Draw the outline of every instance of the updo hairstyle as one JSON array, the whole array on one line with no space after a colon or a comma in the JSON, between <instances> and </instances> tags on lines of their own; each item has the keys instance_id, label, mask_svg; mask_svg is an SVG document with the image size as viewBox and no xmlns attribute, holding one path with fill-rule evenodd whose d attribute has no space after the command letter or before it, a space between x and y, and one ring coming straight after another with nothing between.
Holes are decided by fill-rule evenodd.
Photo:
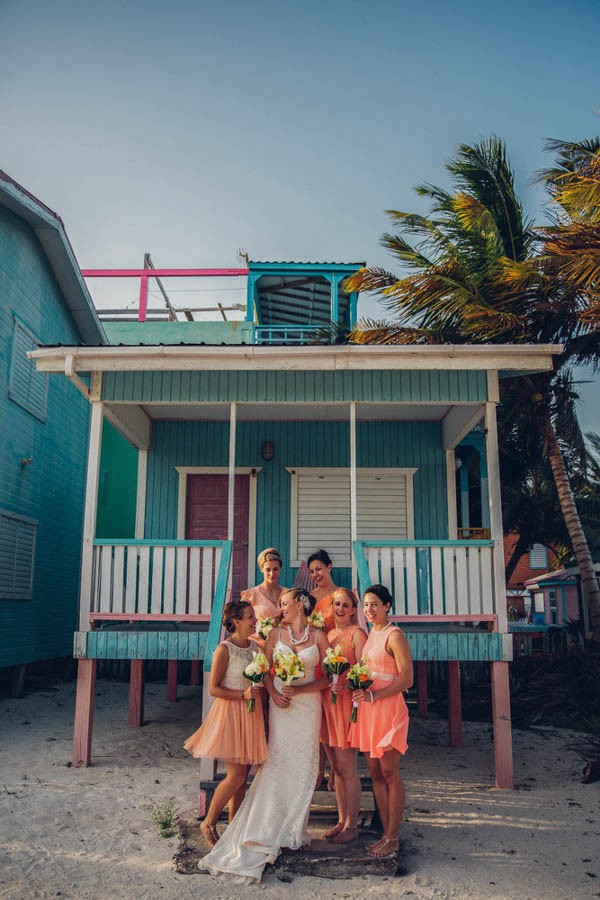
<instances>
[{"instance_id":1,"label":"updo hairstyle","mask_svg":"<svg viewBox=\"0 0 600 900\"><path fill-rule=\"evenodd\" d=\"M389 611L393 605L393 599L389 589L379 583L368 587L365 591L363 596L370 593L378 597L385 607L387 605Z\"/></svg>"},{"instance_id":2,"label":"updo hairstyle","mask_svg":"<svg viewBox=\"0 0 600 900\"><path fill-rule=\"evenodd\" d=\"M283 565L281 555L278 549L274 547L264 549L258 556L257 559L258 568L262 571L264 565L268 562L277 562L282 569Z\"/></svg>"},{"instance_id":3,"label":"updo hairstyle","mask_svg":"<svg viewBox=\"0 0 600 900\"><path fill-rule=\"evenodd\" d=\"M309 567L314 562L318 561L322 563L327 566L332 566L333 564L331 559L327 551L323 549L319 549L308 557L307 564Z\"/></svg>"},{"instance_id":4,"label":"updo hairstyle","mask_svg":"<svg viewBox=\"0 0 600 900\"><path fill-rule=\"evenodd\" d=\"M232 601L225 604L222 617L222 623L229 635L235 631L235 622L240 621L243 617L244 610L248 607L252 609L252 605L247 601L240 600L238 601Z\"/></svg>"},{"instance_id":5,"label":"updo hairstyle","mask_svg":"<svg viewBox=\"0 0 600 900\"><path fill-rule=\"evenodd\" d=\"M287 595L291 595L296 602L302 602L305 614L308 615L312 612L317 602L314 596L304 589L298 588L292 588L282 593L279 599L280 606L282 598Z\"/></svg>"}]
</instances>

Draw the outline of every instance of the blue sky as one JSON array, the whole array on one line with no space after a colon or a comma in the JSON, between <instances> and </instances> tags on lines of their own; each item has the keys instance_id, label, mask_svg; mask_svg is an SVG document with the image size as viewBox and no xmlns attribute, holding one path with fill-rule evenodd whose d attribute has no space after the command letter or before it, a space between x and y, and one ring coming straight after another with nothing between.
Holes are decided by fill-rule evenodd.
<instances>
[{"instance_id":1,"label":"blue sky","mask_svg":"<svg viewBox=\"0 0 600 900\"><path fill-rule=\"evenodd\" d=\"M67 0L0 0L0 166L61 215L82 267L140 266L146 250L160 266L236 266L236 250L244 246L254 259L362 260L386 266L391 262L377 239L387 227L385 208L421 209L412 187L422 181L445 184L444 164L459 142L471 143L494 132L506 140L529 216L543 221L543 193L531 183L532 173L549 162L541 150L546 137L577 139L597 134L600 125L597 50L600 21L599 0L491 3L466 0L356 0L217 2L106 0L101 4ZM600 393L596 385L583 388L583 427L600 431ZM92 294L109 303L93 281Z\"/></svg>"}]
</instances>

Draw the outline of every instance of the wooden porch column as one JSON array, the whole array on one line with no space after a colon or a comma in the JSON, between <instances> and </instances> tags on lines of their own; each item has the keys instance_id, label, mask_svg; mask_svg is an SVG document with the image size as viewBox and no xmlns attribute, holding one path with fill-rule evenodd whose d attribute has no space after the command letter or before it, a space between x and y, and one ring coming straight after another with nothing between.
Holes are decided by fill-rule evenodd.
<instances>
[{"instance_id":1,"label":"wooden porch column","mask_svg":"<svg viewBox=\"0 0 600 900\"><path fill-rule=\"evenodd\" d=\"M199 686L201 682L201 678L200 673L201 672L199 660L192 660L190 666L190 686Z\"/></svg>"},{"instance_id":2,"label":"wooden porch column","mask_svg":"<svg viewBox=\"0 0 600 900\"><path fill-rule=\"evenodd\" d=\"M428 718L428 692L427 669L427 663L424 661L419 661L416 663L417 669L417 706L419 718Z\"/></svg>"},{"instance_id":3,"label":"wooden porch column","mask_svg":"<svg viewBox=\"0 0 600 900\"><path fill-rule=\"evenodd\" d=\"M73 749L72 763L74 767L88 767L91 762L91 754L97 661L96 659L79 659L78 664Z\"/></svg>"},{"instance_id":4,"label":"wooden porch column","mask_svg":"<svg viewBox=\"0 0 600 900\"><path fill-rule=\"evenodd\" d=\"M350 504L351 526L351 541L357 540L357 464L356 441L356 401L350 402Z\"/></svg>"},{"instance_id":5,"label":"wooden porch column","mask_svg":"<svg viewBox=\"0 0 600 900\"><path fill-rule=\"evenodd\" d=\"M228 540L233 541L234 537L235 483L235 467L236 445L236 426L237 404L233 401L230 405L229 455L228 476Z\"/></svg>"},{"instance_id":6,"label":"wooden porch column","mask_svg":"<svg viewBox=\"0 0 600 900\"><path fill-rule=\"evenodd\" d=\"M96 528L99 472L103 417L103 403L99 401L92 401L91 406L91 412L84 514L80 591L80 606L79 631L88 631L90 627L89 617L92 603L93 545Z\"/></svg>"},{"instance_id":7,"label":"wooden porch column","mask_svg":"<svg viewBox=\"0 0 600 900\"><path fill-rule=\"evenodd\" d=\"M448 661L447 666L448 688L448 712L449 734L449 745L452 747L463 747L462 726L462 711L460 681L460 670L458 661Z\"/></svg>"},{"instance_id":8,"label":"wooden porch column","mask_svg":"<svg viewBox=\"0 0 600 900\"><path fill-rule=\"evenodd\" d=\"M138 453L137 484L135 527L135 535L136 539L143 540L145 536L145 516L146 504L147 482L147 471L148 449L139 448Z\"/></svg>"},{"instance_id":9,"label":"wooden porch column","mask_svg":"<svg viewBox=\"0 0 600 900\"><path fill-rule=\"evenodd\" d=\"M499 400L498 377L497 372L488 372L488 399L485 409L486 445L488 472L488 486L490 513L490 524L491 538L494 542L493 557L493 569L495 608L497 619L498 631L503 634L508 632L503 534L500 485L498 439L496 413L496 405Z\"/></svg>"},{"instance_id":10,"label":"wooden porch column","mask_svg":"<svg viewBox=\"0 0 600 900\"><path fill-rule=\"evenodd\" d=\"M168 660L167 669L167 689L166 696L167 702L177 702L177 686L178 664L178 660Z\"/></svg>"},{"instance_id":11,"label":"wooden porch column","mask_svg":"<svg viewBox=\"0 0 600 900\"><path fill-rule=\"evenodd\" d=\"M140 659L132 659L130 665L129 715L128 720L129 725L138 727L143 724L144 710L144 660Z\"/></svg>"},{"instance_id":12,"label":"wooden porch column","mask_svg":"<svg viewBox=\"0 0 600 900\"><path fill-rule=\"evenodd\" d=\"M513 761L512 738L508 662L491 662L491 671L492 701L493 714L494 746L496 788L513 789L514 785L513 776Z\"/></svg>"}]
</instances>

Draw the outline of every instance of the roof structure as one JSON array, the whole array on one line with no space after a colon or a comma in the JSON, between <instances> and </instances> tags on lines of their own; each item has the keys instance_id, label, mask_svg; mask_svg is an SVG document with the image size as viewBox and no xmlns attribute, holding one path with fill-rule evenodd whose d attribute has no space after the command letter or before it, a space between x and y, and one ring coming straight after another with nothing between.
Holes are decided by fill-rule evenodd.
<instances>
[{"instance_id":1,"label":"roof structure","mask_svg":"<svg viewBox=\"0 0 600 900\"><path fill-rule=\"evenodd\" d=\"M3 171L0 169L0 205L12 212L32 227L39 241L83 340L88 344L105 344L107 339L82 275L73 250L60 217Z\"/></svg>"}]
</instances>

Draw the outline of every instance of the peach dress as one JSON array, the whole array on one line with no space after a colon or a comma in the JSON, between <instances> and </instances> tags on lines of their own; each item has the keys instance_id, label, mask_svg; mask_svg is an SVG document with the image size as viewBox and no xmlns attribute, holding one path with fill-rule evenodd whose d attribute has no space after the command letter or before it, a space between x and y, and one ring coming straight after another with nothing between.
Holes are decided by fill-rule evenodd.
<instances>
[{"instance_id":1,"label":"peach dress","mask_svg":"<svg viewBox=\"0 0 600 900\"><path fill-rule=\"evenodd\" d=\"M330 593L316 603L313 612L318 612L322 614L324 618L324 630L327 635L335 626L335 623L332 606L333 598L333 594Z\"/></svg>"},{"instance_id":2,"label":"peach dress","mask_svg":"<svg viewBox=\"0 0 600 900\"><path fill-rule=\"evenodd\" d=\"M330 746L342 749L347 749L351 746L348 737L352 705L351 692L348 688L337 694L336 704L332 704L332 693L330 687L322 693L323 702L324 726L322 732L321 739ZM350 665L354 665L357 661L352 638L360 626L350 626L346 628L334 628L328 633L327 637L330 647L341 645L341 654L347 658ZM339 680L346 688L346 673L339 675Z\"/></svg>"},{"instance_id":3,"label":"peach dress","mask_svg":"<svg viewBox=\"0 0 600 900\"><path fill-rule=\"evenodd\" d=\"M350 744L374 758L381 758L385 752L394 748L404 755L407 749L407 738L409 723L408 709L401 692L371 703L367 701L358 704L358 721L350 725L349 736ZM367 660L373 681L371 689L376 691L387 686L398 673L394 658L386 650L387 641L394 625L390 624L381 630L371 629L363 650L363 657Z\"/></svg>"},{"instance_id":4,"label":"peach dress","mask_svg":"<svg viewBox=\"0 0 600 900\"><path fill-rule=\"evenodd\" d=\"M259 765L267 758L267 748L263 716L259 703L253 712L248 712L246 700L241 698L232 700L216 697L201 727L186 740L183 746L188 753L197 758L213 758L244 765ZM249 648L241 648L226 640L222 642L227 648L229 656L227 669L221 687L242 692L251 684L242 674L247 665L251 662L255 646L251 641Z\"/></svg>"},{"instance_id":5,"label":"peach dress","mask_svg":"<svg viewBox=\"0 0 600 900\"><path fill-rule=\"evenodd\" d=\"M269 597L263 592L260 586L256 586L245 590L241 592L241 600L249 602L253 606L256 616L259 621L271 617L277 617L281 611L279 606L273 603ZM250 638L257 643L262 650L264 648L265 642L259 635L255 634ZM282 586L279 586L279 596L288 589Z\"/></svg>"}]
</instances>

